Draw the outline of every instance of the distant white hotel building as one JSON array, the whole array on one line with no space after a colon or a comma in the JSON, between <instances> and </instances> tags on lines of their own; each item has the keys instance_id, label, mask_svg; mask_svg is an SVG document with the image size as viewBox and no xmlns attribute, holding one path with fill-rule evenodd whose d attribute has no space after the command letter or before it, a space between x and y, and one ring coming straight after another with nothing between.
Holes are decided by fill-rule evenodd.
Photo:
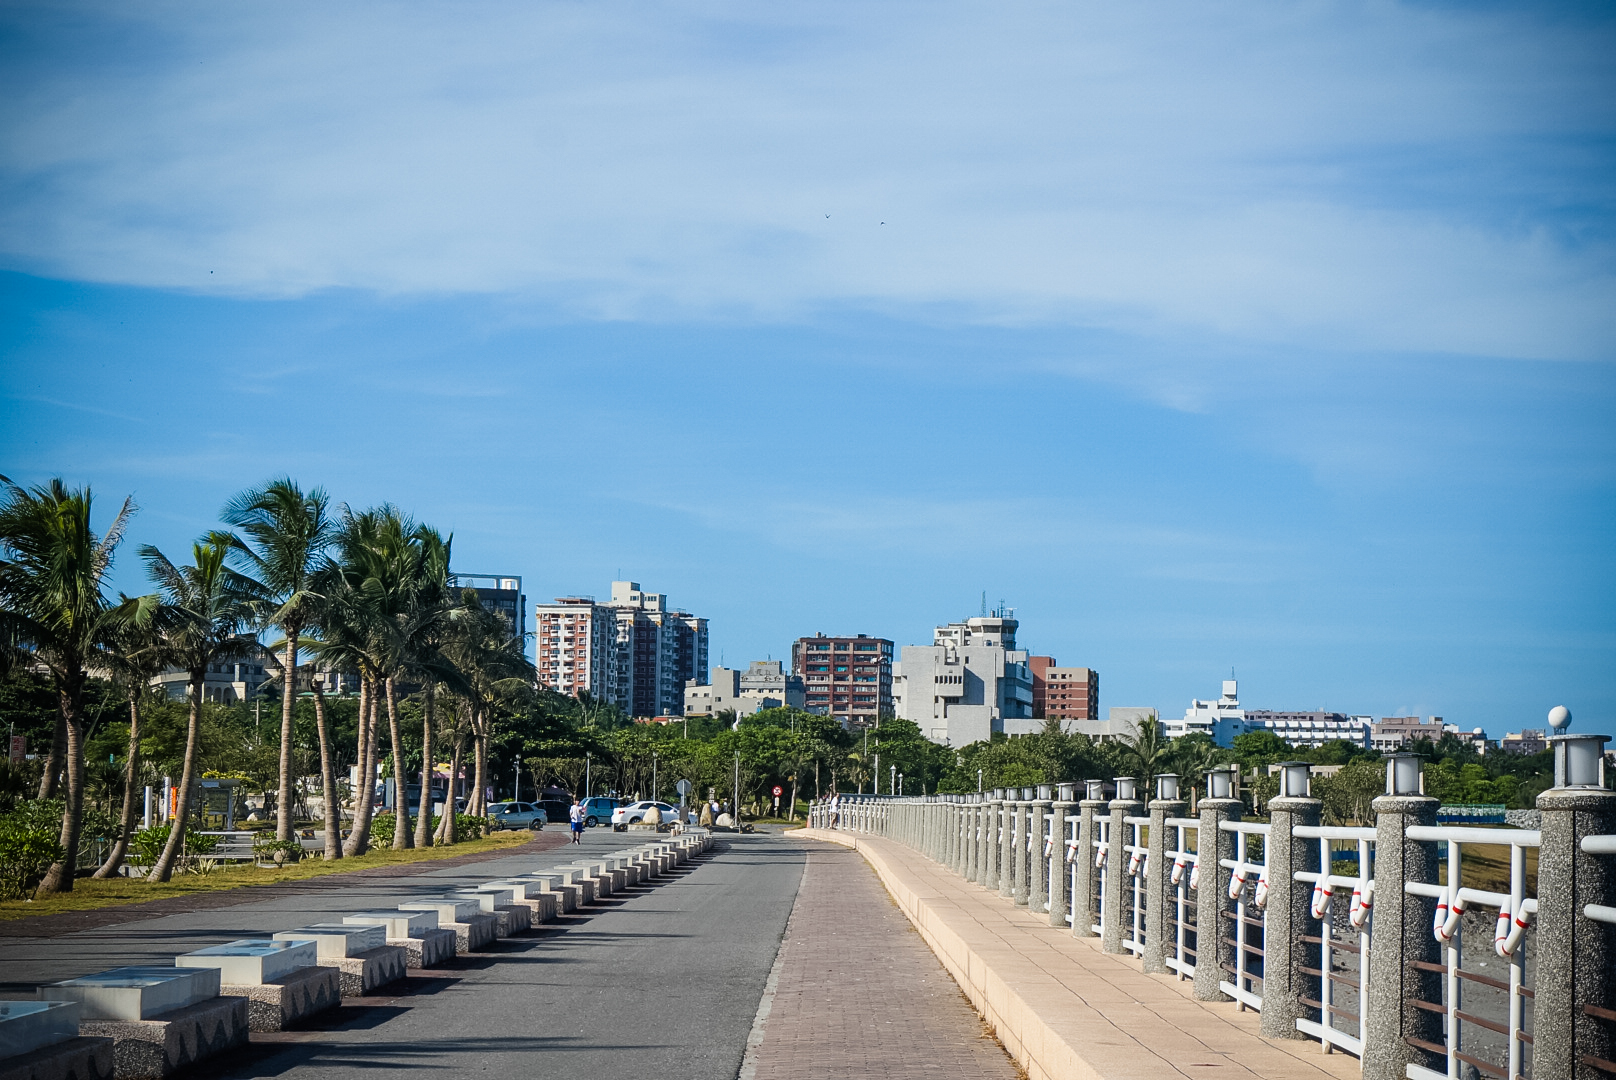
<instances>
[{"instance_id":1,"label":"distant white hotel building","mask_svg":"<svg viewBox=\"0 0 1616 1080\"><path fill-rule=\"evenodd\" d=\"M718 667L712 668L710 682L702 685L694 679L687 681L684 694L685 715L713 715L731 708L738 717L751 715L765 709L787 707L804 708L804 682L799 676L784 673L782 661L752 661L747 671Z\"/></svg>"},{"instance_id":2,"label":"distant white hotel building","mask_svg":"<svg viewBox=\"0 0 1616 1080\"><path fill-rule=\"evenodd\" d=\"M894 714L912 721L933 741L957 748L990 738L993 733L1028 734L1038 731L1044 722L1033 718L1033 684L1026 651L1016 649L1017 620L1001 613L936 628L932 646L903 646L899 662L892 666Z\"/></svg>"},{"instance_id":3,"label":"distant white hotel building","mask_svg":"<svg viewBox=\"0 0 1616 1080\"><path fill-rule=\"evenodd\" d=\"M1230 679L1222 682L1222 697L1214 700L1193 699L1182 719L1167 719L1164 723L1166 735L1175 738L1193 734L1203 734L1212 738L1217 745L1225 747L1232 745L1233 739L1246 731L1245 716L1238 699L1236 680Z\"/></svg>"},{"instance_id":4,"label":"distant white hotel building","mask_svg":"<svg viewBox=\"0 0 1616 1080\"><path fill-rule=\"evenodd\" d=\"M1175 737L1198 733L1208 735L1218 746L1229 747L1237 736L1254 731L1269 731L1295 746L1315 748L1328 742L1340 740L1362 747L1370 746L1372 718L1320 711L1304 712L1287 712L1242 709L1238 700L1237 680L1223 680L1221 698L1214 700L1194 699L1182 719L1170 719L1165 722L1166 734Z\"/></svg>"}]
</instances>

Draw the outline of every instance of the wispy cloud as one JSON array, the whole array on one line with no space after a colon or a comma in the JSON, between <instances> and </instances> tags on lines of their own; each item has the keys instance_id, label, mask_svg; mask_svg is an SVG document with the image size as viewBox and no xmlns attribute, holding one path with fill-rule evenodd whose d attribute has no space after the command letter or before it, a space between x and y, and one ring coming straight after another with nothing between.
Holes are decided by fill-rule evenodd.
<instances>
[{"instance_id":1,"label":"wispy cloud","mask_svg":"<svg viewBox=\"0 0 1616 1080\"><path fill-rule=\"evenodd\" d=\"M474 291L527 293L596 318L799 318L832 303L895 309L946 305L956 318L988 322L1055 322L1271 342L1528 357L1610 358L1616 318L1610 182L1616 40L1609 18L1558 11L1375 3L1164 4L822 4L373 4L218 8L180 3L131 11L101 4L12 6L5 14L0 239L6 266L68 277L276 297L341 286L400 293Z\"/></svg>"}]
</instances>

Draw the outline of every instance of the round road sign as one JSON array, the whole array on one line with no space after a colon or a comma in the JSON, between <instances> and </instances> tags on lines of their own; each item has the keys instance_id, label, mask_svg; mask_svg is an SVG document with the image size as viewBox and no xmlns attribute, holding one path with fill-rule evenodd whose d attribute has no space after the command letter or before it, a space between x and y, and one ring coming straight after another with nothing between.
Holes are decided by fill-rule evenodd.
<instances>
[{"instance_id":1,"label":"round road sign","mask_svg":"<svg viewBox=\"0 0 1616 1080\"><path fill-rule=\"evenodd\" d=\"M688 794L693 785L688 779L680 779L675 785L677 792L681 795Z\"/></svg>"},{"instance_id":2,"label":"round road sign","mask_svg":"<svg viewBox=\"0 0 1616 1080\"><path fill-rule=\"evenodd\" d=\"M776 785L772 790L773 795L777 797L781 796L783 793L783 787Z\"/></svg>"}]
</instances>

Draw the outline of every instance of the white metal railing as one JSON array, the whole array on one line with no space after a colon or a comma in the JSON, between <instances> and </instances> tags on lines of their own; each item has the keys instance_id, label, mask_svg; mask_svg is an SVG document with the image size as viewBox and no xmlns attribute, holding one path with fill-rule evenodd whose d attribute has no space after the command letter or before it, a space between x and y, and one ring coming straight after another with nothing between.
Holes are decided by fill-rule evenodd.
<instances>
[{"instance_id":1,"label":"white metal railing","mask_svg":"<svg viewBox=\"0 0 1616 1080\"><path fill-rule=\"evenodd\" d=\"M1265 944L1264 921L1248 914L1253 909L1259 912L1265 907L1268 887L1265 862L1253 862L1249 856L1249 838L1255 835L1263 839L1265 861L1270 825L1239 821L1222 821L1219 828L1235 834L1236 850L1234 859L1220 860L1221 865L1232 871L1228 897L1233 903L1233 910L1222 913L1233 922L1234 965L1227 971L1234 979L1220 981L1219 988L1236 1000L1240 1009L1252 1008L1260 1011L1262 1004L1262 962ZM1211 928L1211 932L1223 934L1222 926Z\"/></svg>"},{"instance_id":2,"label":"white metal railing","mask_svg":"<svg viewBox=\"0 0 1616 1080\"><path fill-rule=\"evenodd\" d=\"M1068 924L1074 924L1078 905L1077 891L1078 885L1078 860L1086 856L1080 850L1080 815L1067 815L1065 819L1066 831L1063 858L1063 871L1067 876L1067 890L1068 902L1065 920Z\"/></svg>"},{"instance_id":3,"label":"white metal railing","mask_svg":"<svg viewBox=\"0 0 1616 1080\"><path fill-rule=\"evenodd\" d=\"M1525 933L1537 910L1537 898L1525 896L1526 850L1541 847L1541 833L1533 830L1445 826L1411 826L1407 831L1408 839L1445 844L1446 882L1405 882L1407 893L1437 899L1433 932L1444 947L1444 963L1433 966L1444 976L1443 1002L1423 1003L1443 1010L1446 1073L1411 1064L1407 1067L1410 1080L1442 1080L1458 1076L1465 1063L1494 1074L1504 1069L1510 1078L1527 1075L1522 1061L1530 1041L1524 1005L1527 998ZM1499 913L1488 952L1508 962L1507 983L1464 968L1464 912L1478 908L1494 909ZM1468 845L1509 846L1510 886L1508 894L1463 886L1463 846ZM1508 993L1504 1025L1465 1010L1464 985L1468 981ZM1506 1062L1491 1062L1466 1052L1465 1031L1466 1024L1507 1036Z\"/></svg>"},{"instance_id":4,"label":"white metal railing","mask_svg":"<svg viewBox=\"0 0 1616 1080\"><path fill-rule=\"evenodd\" d=\"M1580 843L1581 850L1589 854L1616 855L1616 834L1588 836L1583 838ZM1594 904L1586 904L1582 913L1587 918L1607 924L1616 924L1616 907Z\"/></svg>"},{"instance_id":5,"label":"white metal railing","mask_svg":"<svg viewBox=\"0 0 1616 1080\"><path fill-rule=\"evenodd\" d=\"M1052 812L1045 815L1041 851L1041 855L1045 864L1045 892L1042 898L1042 911L1047 912L1052 910L1055 893L1056 874L1064 872L1065 865L1062 841L1063 825Z\"/></svg>"},{"instance_id":6,"label":"white metal railing","mask_svg":"<svg viewBox=\"0 0 1616 1080\"><path fill-rule=\"evenodd\" d=\"M1150 871L1147 837L1150 821L1148 817L1128 816L1124 818L1126 842L1121 851L1128 856L1127 870L1128 878L1124 885L1126 905L1125 914L1132 920L1124 928L1123 944L1125 949L1141 958L1145 952L1147 892L1147 878Z\"/></svg>"},{"instance_id":7,"label":"white metal railing","mask_svg":"<svg viewBox=\"0 0 1616 1080\"><path fill-rule=\"evenodd\" d=\"M1295 1024L1300 1031L1322 1041L1327 1051L1337 1047L1362 1058L1368 1006L1368 959L1370 954L1374 895L1373 859L1376 829L1359 827L1295 826L1295 837L1318 840L1320 872L1297 871L1294 879L1314 885L1309 905L1310 914L1321 923L1318 939L1303 937L1320 945L1320 999L1302 1001L1321 1010L1319 1022L1299 1018ZM1334 874L1338 843L1355 845L1357 873L1354 877ZM1351 890L1346 925L1337 927L1334 898L1335 890ZM1335 989L1339 985L1351 989L1356 1011L1343 1008ZM1349 1021L1351 1032L1335 1026L1337 1017Z\"/></svg>"},{"instance_id":8,"label":"white metal railing","mask_svg":"<svg viewBox=\"0 0 1616 1080\"><path fill-rule=\"evenodd\" d=\"M1191 818L1167 818L1165 823L1170 832L1171 843L1164 854L1170 862L1169 880L1173 890L1173 903L1171 915L1173 925L1171 950L1165 957L1166 966L1182 980L1194 978L1198 941L1192 945L1191 939L1196 933L1197 887L1199 883L1198 852L1190 849L1186 841L1188 832L1196 831L1198 841L1199 820Z\"/></svg>"},{"instance_id":9,"label":"white metal railing","mask_svg":"<svg viewBox=\"0 0 1616 1080\"><path fill-rule=\"evenodd\" d=\"M1108 915L1105 896L1107 876L1111 870L1110 859L1111 822L1107 816L1094 815L1095 836L1091 843L1094 850L1094 872L1091 876L1091 909L1095 915L1095 920L1090 928L1093 933L1103 937L1105 924Z\"/></svg>"}]
</instances>

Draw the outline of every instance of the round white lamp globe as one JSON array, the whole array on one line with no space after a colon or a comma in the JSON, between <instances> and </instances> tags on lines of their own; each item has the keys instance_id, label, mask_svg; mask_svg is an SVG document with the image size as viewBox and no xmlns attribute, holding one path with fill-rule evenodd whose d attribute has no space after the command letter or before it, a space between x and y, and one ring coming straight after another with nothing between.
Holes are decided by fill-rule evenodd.
<instances>
[{"instance_id":1,"label":"round white lamp globe","mask_svg":"<svg viewBox=\"0 0 1616 1080\"><path fill-rule=\"evenodd\" d=\"M1563 733L1572 721L1571 711L1563 705L1552 708L1548 713L1547 722L1557 733Z\"/></svg>"}]
</instances>

